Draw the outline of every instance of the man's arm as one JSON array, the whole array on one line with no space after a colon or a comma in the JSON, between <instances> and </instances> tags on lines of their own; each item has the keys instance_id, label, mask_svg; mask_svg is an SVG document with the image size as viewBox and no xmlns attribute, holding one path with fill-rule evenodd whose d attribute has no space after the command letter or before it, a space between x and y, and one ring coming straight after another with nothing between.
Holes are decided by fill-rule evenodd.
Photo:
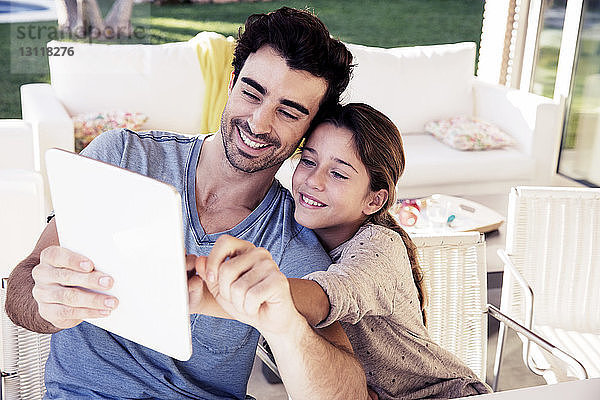
<instances>
[{"instance_id":1,"label":"man's arm","mask_svg":"<svg viewBox=\"0 0 600 400\"><path fill-rule=\"evenodd\" d=\"M314 329L310 327L305 319L301 317L295 318L287 333L277 333L261 332L269 344L275 358L279 371L288 393L292 399L368 399L365 373L357 359L351 354L352 348L339 322L321 330L318 335Z\"/></svg>"},{"instance_id":2,"label":"man's arm","mask_svg":"<svg viewBox=\"0 0 600 400\"><path fill-rule=\"evenodd\" d=\"M199 259L198 273L205 281L210 292L227 313L238 320L253 326L258 329L268 342L277 362L280 373L290 396L296 400L320 398L335 399L368 399L365 373L360 364L352 354L346 336L339 326L333 327L323 332L335 339L333 343L319 335L296 309L291 294L288 280L280 271L268 252L264 249L256 248L249 242L223 235L217 241L207 259Z\"/></svg>"},{"instance_id":3,"label":"man's arm","mask_svg":"<svg viewBox=\"0 0 600 400\"><path fill-rule=\"evenodd\" d=\"M53 219L46 227L39 239L32 253L15 267L11 273L8 280L5 307L6 312L10 319L16 324L32 331L43 333L55 333L58 329L39 315L38 306L32 295L32 290L34 286L34 281L32 275L32 271L35 266L39 264L40 254L43 249L52 245L58 245L56 227Z\"/></svg>"},{"instance_id":4,"label":"man's arm","mask_svg":"<svg viewBox=\"0 0 600 400\"><path fill-rule=\"evenodd\" d=\"M113 286L112 278L95 270L92 261L80 255L60 247L55 222L53 218L44 230L32 253L13 270L8 281L5 309L11 320L18 325L39 333L54 333L62 329L69 328L77 325L85 318L98 318L107 316L119 304L115 297L89 291L104 291Z\"/></svg>"}]
</instances>

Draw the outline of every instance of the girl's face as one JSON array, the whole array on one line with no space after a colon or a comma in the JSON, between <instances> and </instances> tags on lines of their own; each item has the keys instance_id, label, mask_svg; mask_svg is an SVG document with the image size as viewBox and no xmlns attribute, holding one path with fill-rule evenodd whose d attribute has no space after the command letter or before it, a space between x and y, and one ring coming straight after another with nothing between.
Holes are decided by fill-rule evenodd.
<instances>
[{"instance_id":1,"label":"girl's face","mask_svg":"<svg viewBox=\"0 0 600 400\"><path fill-rule=\"evenodd\" d=\"M378 210L388 197L385 190L374 192L370 191L370 183L367 171L356 152L351 133L347 128L335 126L327 122L318 126L307 141L301 154L301 158L292 178L293 194L296 206L295 217L300 224L316 231L323 241L322 232L332 232L343 241L332 245L337 245L353 236L366 217Z\"/></svg>"}]
</instances>

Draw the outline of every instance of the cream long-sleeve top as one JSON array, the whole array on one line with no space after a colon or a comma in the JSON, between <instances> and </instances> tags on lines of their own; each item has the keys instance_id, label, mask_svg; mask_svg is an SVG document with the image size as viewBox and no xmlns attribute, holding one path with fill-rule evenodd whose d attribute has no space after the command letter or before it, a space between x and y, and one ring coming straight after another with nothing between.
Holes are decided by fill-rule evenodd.
<instances>
[{"instance_id":1,"label":"cream long-sleeve top","mask_svg":"<svg viewBox=\"0 0 600 400\"><path fill-rule=\"evenodd\" d=\"M423 323L418 296L406 248L400 235L392 230L376 224L366 224L349 240L331 251L330 255L334 263L325 271L314 272L304 277L318 283L328 295L331 306L329 316L316 327L325 327L339 320L349 338L356 356L364 367L368 385L378 393L380 399L402 399L453 398L490 392L490 387L481 382L473 372L456 357L432 341Z\"/></svg>"}]
</instances>

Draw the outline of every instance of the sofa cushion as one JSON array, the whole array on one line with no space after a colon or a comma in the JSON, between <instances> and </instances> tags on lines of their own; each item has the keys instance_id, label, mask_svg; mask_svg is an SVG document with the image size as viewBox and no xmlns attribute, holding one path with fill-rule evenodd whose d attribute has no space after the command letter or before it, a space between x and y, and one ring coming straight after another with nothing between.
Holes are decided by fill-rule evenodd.
<instances>
[{"instance_id":1,"label":"sofa cushion","mask_svg":"<svg viewBox=\"0 0 600 400\"><path fill-rule=\"evenodd\" d=\"M424 124L433 119L441 119L459 115L473 115L472 84L474 77L475 43L458 43L445 45L405 47L387 49L351 44L347 45L355 59L356 66L349 86L343 97L343 102L363 102L369 104L386 114L398 127L403 133L412 132L423 132Z\"/></svg>"},{"instance_id":2,"label":"sofa cushion","mask_svg":"<svg viewBox=\"0 0 600 400\"><path fill-rule=\"evenodd\" d=\"M75 151L78 153L86 147L92 140L103 132L121 128L125 128L136 131L141 129L147 118L144 114L136 112L110 111L108 112L99 112L80 114L73 117L75 144Z\"/></svg>"},{"instance_id":3,"label":"sofa cushion","mask_svg":"<svg viewBox=\"0 0 600 400\"><path fill-rule=\"evenodd\" d=\"M472 150L476 151L507 147L515 144L515 140L510 136L495 125L473 117L460 116L447 119L431 121L425 125L425 131L432 134L435 138L448 145L458 150Z\"/></svg>"},{"instance_id":4,"label":"sofa cushion","mask_svg":"<svg viewBox=\"0 0 600 400\"><path fill-rule=\"evenodd\" d=\"M467 152L454 149L440 142L428 134L403 135L403 141L406 158L406 166L405 171L399 182L398 186L401 191L403 186L420 186L440 184L449 184L483 182L531 179L534 174L534 160L513 148L495 149L482 152Z\"/></svg>"},{"instance_id":5,"label":"sofa cushion","mask_svg":"<svg viewBox=\"0 0 600 400\"><path fill-rule=\"evenodd\" d=\"M159 129L191 134L197 134L200 124L205 91L205 87L194 44L187 42L170 43L159 45L121 45L93 44L51 41L48 46L65 46L74 48L74 56L50 57L49 61L52 86L60 100L71 116L104 110L135 110L149 117L141 129Z\"/></svg>"}]
</instances>

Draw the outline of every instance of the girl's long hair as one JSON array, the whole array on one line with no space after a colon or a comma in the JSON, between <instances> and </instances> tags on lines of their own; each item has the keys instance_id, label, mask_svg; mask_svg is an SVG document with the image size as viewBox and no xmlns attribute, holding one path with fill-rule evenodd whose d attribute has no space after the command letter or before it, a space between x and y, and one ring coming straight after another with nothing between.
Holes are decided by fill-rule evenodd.
<instances>
[{"instance_id":1,"label":"girl's long hair","mask_svg":"<svg viewBox=\"0 0 600 400\"><path fill-rule=\"evenodd\" d=\"M406 247L411 266L414 283L416 285L424 324L426 324L425 308L427 304L427 294L423 278L423 274L419 264L416 246L404 229L400 227L389 211L396 201L396 185L405 168L405 159L401 135L397 127L387 116L370 106L362 103L351 103L344 106L340 106L333 115L328 115L322 122L330 123L337 127L343 127L352 132L355 149L366 169L370 179L370 189L374 192L385 188L388 192L388 200L379 211L369 217L365 222L371 222L392 229L400 235Z\"/></svg>"}]
</instances>

